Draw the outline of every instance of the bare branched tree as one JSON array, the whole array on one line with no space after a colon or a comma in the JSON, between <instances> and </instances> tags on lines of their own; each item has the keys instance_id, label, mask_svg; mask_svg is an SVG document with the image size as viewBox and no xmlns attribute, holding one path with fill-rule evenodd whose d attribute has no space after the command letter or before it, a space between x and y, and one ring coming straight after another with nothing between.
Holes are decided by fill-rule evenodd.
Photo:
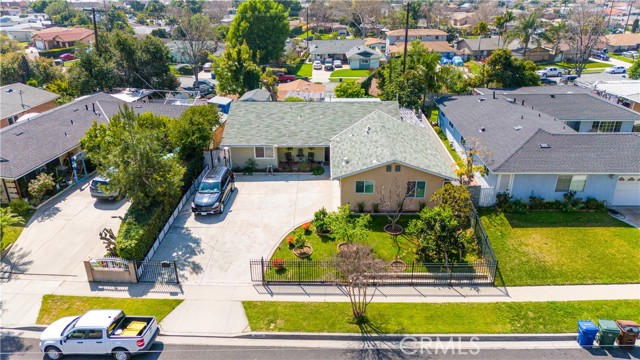
<instances>
[{"instance_id":1,"label":"bare branched tree","mask_svg":"<svg viewBox=\"0 0 640 360\"><path fill-rule=\"evenodd\" d=\"M326 25L332 20L333 16L332 6L327 4L322 0L314 0L308 5L309 11L309 16L310 26L314 25L318 26L322 25Z\"/></svg>"},{"instance_id":2,"label":"bare branched tree","mask_svg":"<svg viewBox=\"0 0 640 360\"><path fill-rule=\"evenodd\" d=\"M493 19L500 13L497 6L497 2L491 1L485 1L480 3L477 8L474 15L473 19L475 24L483 21L488 24L493 23Z\"/></svg>"},{"instance_id":3,"label":"bare branched tree","mask_svg":"<svg viewBox=\"0 0 640 360\"><path fill-rule=\"evenodd\" d=\"M371 248L366 245L360 244L354 244L354 248L349 251L339 252L335 260L337 269L344 279L344 285L347 291L351 305L354 320L359 324L367 323L366 314L367 307L374 298L377 288L379 274L383 272L385 268L384 262L380 259L375 258L374 254Z\"/></svg>"},{"instance_id":4,"label":"bare branched tree","mask_svg":"<svg viewBox=\"0 0 640 360\"><path fill-rule=\"evenodd\" d=\"M353 25L359 29L362 37L366 37L366 31L367 27L374 26L378 24L382 16L382 10L385 2L381 0L341 0L339 1L333 1L332 4L337 13L340 13L347 17Z\"/></svg>"},{"instance_id":5,"label":"bare branched tree","mask_svg":"<svg viewBox=\"0 0 640 360\"><path fill-rule=\"evenodd\" d=\"M185 9L178 20L178 24L174 32L174 37L178 51L189 63L193 68L196 84L197 87L199 68L201 61L208 53L215 53L216 44L213 40L215 36L214 28L209 18L202 14L193 14Z\"/></svg>"},{"instance_id":6,"label":"bare branched tree","mask_svg":"<svg viewBox=\"0 0 640 360\"><path fill-rule=\"evenodd\" d=\"M592 51L602 39L606 32L606 27L605 20L598 12L595 8L586 4L581 4L574 7L571 12L567 30L567 38L571 48L571 56L573 60L576 75L580 77L584 69Z\"/></svg>"},{"instance_id":7,"label":"bare branched tree","mask_svg":"<svg viewBox=\"0 0 640 360\"><path fill-rule=\"evenodd\" d=\"M205 2L203 7L203 13L207 15L211 20L212 24L220 24L221 21L228 12L229 8L232 4L228 1L210 0Z\"/></svg>"},{"instance_id":8,"label":"bare branched tree","mask_svg":"<svg viewBox=\"0 0 640 360\"><path fill-rule=\"evenodd\" d=\"M388 231L393 232L400 232L401 228L396 224L405 209L405 204L409 198L409 205L410 207L412 204L412 199L408 195L407 189L402 186L397 178L395 178L392 186L389 187L381 186L377 196L377 200L381 211L386 215L389 220L391 227Z\"/></svg>"}]
</instances>

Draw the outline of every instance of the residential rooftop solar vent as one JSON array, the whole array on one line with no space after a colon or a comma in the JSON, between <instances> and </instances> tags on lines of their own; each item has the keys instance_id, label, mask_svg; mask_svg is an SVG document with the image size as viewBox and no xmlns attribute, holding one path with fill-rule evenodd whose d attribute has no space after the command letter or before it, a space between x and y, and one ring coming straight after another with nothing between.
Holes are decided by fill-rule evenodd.
<instances>
[{"instance_id":1,"label":"residential rooftop solar vent","mask_svg":"<svg viewBox=\"0 0 640 360\"><path fill-rule=\"evenodd\" d=\"M546 143L540 143L540 148L546 149L550 148L550 145Z\"/></svg>"},{"instance_id":2,"label":"residential rooftop solar vent","mask_svg":"<svg viewBox=\"0 0 640 360\"><path fill-rule=\"evenodd\" d=\"M506 101L511 103L515 103L516 101L515 99L511 98L507 98Z\"/></svg>"},{"instance_id":3,"label":"residential rooftop solar vent","mask_svg":"<svg viewBox=\"0 0 640 360\"><path fill-rule=\"evenodd\" d=\"M515 126L514 129L518 131L518 130L522 130L524 128L521 126Z\"/></svg>"},{"instance_id":4,"label":"residential rooftop solar vent","mask_svg":"<svg viewBox=\"0 0 640 360\"><path fill-rule=\"evenodd\" d=\"M478 100L480 102L484 102L482 101L488 100L486 98L482 97L481 96Z\"/></svg>"}]
</instances>

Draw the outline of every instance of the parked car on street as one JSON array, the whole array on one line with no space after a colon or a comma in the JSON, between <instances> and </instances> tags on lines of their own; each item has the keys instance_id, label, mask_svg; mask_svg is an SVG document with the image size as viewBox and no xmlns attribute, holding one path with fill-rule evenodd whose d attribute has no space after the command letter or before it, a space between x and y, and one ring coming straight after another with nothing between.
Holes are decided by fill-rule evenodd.
<instances>
[{"instance_id":1,"label":"parked car on street","mask_svg":"<svg viewBox=\"0 0 640 360\"><path fill-rule=\"evenodd\" d=\"M148 350L154 342L159 332L157 321L155 317L131 316L126 316L122 310L92 310L81 316L72 316L62 318L54 322L45 329L40 336L39 348L50 360L58 360L65 354L91 354L98 355L111 354L115 360L128 360L132 355Z\"/></svg>"},{"instance_id":2,"label":"parked car on street","mask_svg":"<svg viewBox=\"0 0 640 360\"><path fill-rule=\"evenodd\" d=\"M234 175L229 168L223 166L219 166L213 168L207 172L200 185L191 206L192 212L201 215L223 213L225 204L231 194L235 189Z\"/></svg>"},{"instance_id":3,"label":"parked car on street","mask_svg":"<svg viewBox=\"0 0 640 360\"><path fill-rule=\"evenodd\" d=\"M313 62L313 69L316 70L320 70L322 69L322 65L321 61L317 60Z\"/></svg>"},{"instance_id":4,"label":"parked car on street","mask_svg":"<svg viewBox=\"0 0 640 360\"><path fill-rule=\"evenodd\" d=\"M564 74L564 70L556 67L548 67L545 69L536 71L537 74L541 77L553 77L557 76L558 77L563 75Z\"/></svg>"},{"instance_id":5,"label":"parked car on street","mask_svg":"<svg viewBox=\"0 0 640 360\"><path fill-rule=\"evenodd\" d=\"M606 52L602 51L594 50L592 53L591 57L597 59L607 61L611 60L610 59L610 57Z\"/></svg>"},{"instance_id":6,"label":"parked car on street","mask_svg":"<svg viewBox=\"0 0 640 360\"><path fill-rule=\"evenodd\" d=\"M626 51L622 53L622 56L627 57L629 57L633 59L639 58L638 57L639 54L638 51L632 50L630 51Z\"/></svg>"},{"instance_id":7,"label":"parked car on street","mask_svg":"<svg viewBox=\"0 0 640 360\"><path fill-rule=\"evenodd\" d=\"M563 84L568 84L569 82L573 82L578 78L577 75L563 75L560 80L559 82Z\"/></svg>"},{"instance_id":8,"label":"parked car on street","mask_svg":"<svg viewBox=\"0 0 640 360\"><path fill-rule=\"evenodd\" d=\"M545 77L541 77L539 80L541 84L546 85L557 85L557 82L551 79Z\"/></svg>"},{"instance_id":9,"label":"parked car on street","mask_svg":"<svg viewBox=\"0 0 640 360\"><path fill-rule=\"evenodd\" d=\"M613 66L604 70L605 73L614 74L622 74L626 73L627 69L623 66Z\"/></svg>"},{"instance_id":10,"label":"parked car on street","mask_svg":"<svg viewBox=\"0 0 640 360\"><path fill-rule=\"evenodd\" d=\"M277 73L274 75L278 78L278 82L283 83L288 83L295 80L295 75L285 74L281 72Z\"/></svg>"},{"instance_id":11,"label":"parked car on street","mask_svg":"<svg viewBox=\"0 0 640 360\"><path fill-rule=\"evenodd\" d=\"M332 71L334 70L334 66L331 64L325 64L324 66L324 70L327 71Z\"/></svg>"},{"instance_id":12,"label":"parked car on street","mask_svg":"<svg viewBox=\"0 0 640 360\"><path fill-rule=\"evenodd\" d=\"M89 187L91 196L96 199L114 200L118 198L120 194L118 191L104 192L105 187L109 185L109 179L105 177L97 176L91 182Z\"/></svg>"},{"instance_id":13,"label":"parked car on street","mask_svg":"<svg viewBox=\"0 0 640 360\"><path fill-rule=\"evenodd\" d=\"M58 66L62 66L64 65L64 61L60 59L55 59L54 61L54 65Z\"/></svg>"},{"instance_id":14,"label":"parked car on street","mask_svg":"<svg viewBox=\"0 0 640 360\"><path fill-rule=\"evenodd\" d=\"M75 60L76 58L75 56L69 53L64 53L59 56L60 61L61 60L64 61L68 61Z\"/></svg>"},{"instance_id":15,"label":"parked car on street","mask_svg":"<svg viewBox=\"0 0 640 360\"><path fill-rule=\"evenodd\" d=\"M208 62L203 65L203 71L206 72L211 72L212 70L212 63L210 62Z\"/></svg>"},{"instance_id":16,"label":"parked car on street","mask_svg":"<svg viewBox=\"0 0 640 360\"><path fill-rule=\"evenodd\" d=\"M333 66L336 68L342 68L343 66L342 61L337 59L333 61Z\"/></svg>"}]
</instances>

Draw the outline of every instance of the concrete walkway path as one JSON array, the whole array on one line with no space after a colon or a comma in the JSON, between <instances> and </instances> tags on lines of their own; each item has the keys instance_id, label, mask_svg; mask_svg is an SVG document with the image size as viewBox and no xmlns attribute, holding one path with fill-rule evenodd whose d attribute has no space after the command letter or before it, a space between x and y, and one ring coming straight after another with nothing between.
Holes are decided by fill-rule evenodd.
<instances>
[{"instance_id":1,"label":"concrete walkway path","mask_svg":"<svg viewBox=\"0 0 640 360\"><path fill-rule=\"evenodd\" d=\"M69 280L29 279L27 275L2 284L2 327L26 326L35 324L43 294L131 298L162 298L185 299L183 303L161 323L162 331L172 333L197 334L237 334L250 331L241 301L297 301L320 302L345 302L349 300L341 287L333 286L281 285L267 286L246 284L236 285L192 285L136 284L132 285L91 283ZM377 302L435 303L454 302L526 302L592 300L640 299L640 284L621 284L617 285L577 285L555 286L499 287L431 287L427 286L405 287L381 287L373 301Z\"/></svg>"}]
</instances>

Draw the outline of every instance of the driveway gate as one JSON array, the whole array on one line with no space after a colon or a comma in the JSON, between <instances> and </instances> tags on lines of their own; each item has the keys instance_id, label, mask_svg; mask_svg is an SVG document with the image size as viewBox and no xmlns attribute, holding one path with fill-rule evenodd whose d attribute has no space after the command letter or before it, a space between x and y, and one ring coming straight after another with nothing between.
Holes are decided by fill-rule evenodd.
<instances>
[{"instance_id":1,"label":"driveway gate","mask_svg":"<svg viewBox=\"0 0 640 360\"><path fill-rule=\"evenodd\" d=\"M174 284L179 284L179 279L177 267L175 261L166 261L147 260L143 261L136 261L136 273L138 282Z\"/></svg>"}]
</instances>

